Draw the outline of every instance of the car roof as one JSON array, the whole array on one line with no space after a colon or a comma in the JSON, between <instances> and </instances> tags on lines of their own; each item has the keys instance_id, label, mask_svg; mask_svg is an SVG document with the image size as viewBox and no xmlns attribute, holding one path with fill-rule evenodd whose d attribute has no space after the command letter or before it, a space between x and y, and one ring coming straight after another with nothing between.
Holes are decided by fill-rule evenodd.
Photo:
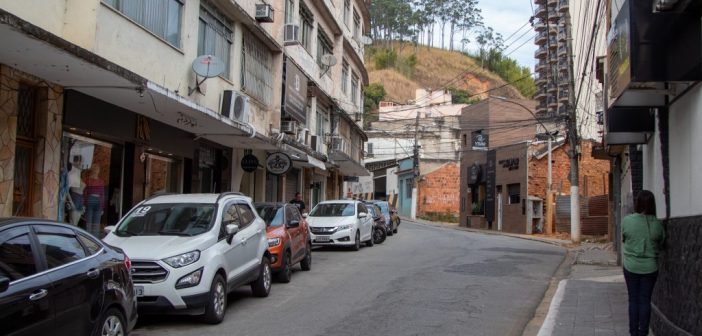
<instances>
[{"instance_id":1,"label":"car roof","mask_svg":"<svg viewBox=\"0 0 702 336\"><path fill-rule=\"evenodd\" d=\"M265 206L272 207L280 207L284 206L289 203L277 202L254 202L254 206L257 207Z\"/></svg>"},{"instance_id":2,"label":"car roof","mask_svg":"<svg viewBox=\"0 0 702 336\"><path fill-rule=\"evenodd\" d=\"M250 198L246 196L233 194L230 195L213 193L200 193L198 194L171 194L154 196L146 200L143 204L154 204L177 203L187 203L210 204L217 203L220 199L237 198L244 199L250 201Z\"/></svg>"},{"instance_id":3,"label":"car roof","mask_svg":"<svg viewBox=\"0 0 702 336\"><path fill-rule=\"evenodd\" d=\"M0 217L0 229L11 226L16 225L32 224L34 225L38 224L59 226L71 229L76 229L81 232L88 233L79 227L72 225L51 220L39 218L25 217Z\"/></svg>"},{"instance_id":4,"label":"car roof","mask_svg":"<svg viewBox=\"0 0 702 336\"><path fill-rule=\"evenodd\" d=\"M356 200L326 200L328 201L324 201L317 203L320 204L354 204L360 201Z\"/></svg>"}]
</instances>

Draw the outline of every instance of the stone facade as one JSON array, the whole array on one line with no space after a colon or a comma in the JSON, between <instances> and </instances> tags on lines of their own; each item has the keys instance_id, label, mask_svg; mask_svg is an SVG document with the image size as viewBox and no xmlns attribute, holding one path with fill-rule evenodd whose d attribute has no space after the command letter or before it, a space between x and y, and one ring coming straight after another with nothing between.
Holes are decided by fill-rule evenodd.
<instances>
[{"instance_id":1,"label":"stone facade","mask_svg":"<svg viewBox=\"0 0 702 336\"><path fill-rule=\"evenodd\" d=\"M38 88L36 104L34 150L33 157L32 197L31 204L31 216L52 219L57 219L60 160L60 148L62 132L63 88L48 84L40 79L4 65L0 65L0 216L12 216L14 184L15 156L17 129L18 89L21 82Z\"/></svg>"},{"instance_id":2,"label":"stone facade","mask_svg":"<svg viewBox=\"0 0 702 336\"><path fill-rule=\"evenodd\" d=\"M460 191L459 187L460 179L459 165L456 163L447 163L439 168L425 175L421 176L418 182L418 196L417 215L420 217L429 216L437 216L458 218L460 203Z\"/></svg>"}]
</instances>

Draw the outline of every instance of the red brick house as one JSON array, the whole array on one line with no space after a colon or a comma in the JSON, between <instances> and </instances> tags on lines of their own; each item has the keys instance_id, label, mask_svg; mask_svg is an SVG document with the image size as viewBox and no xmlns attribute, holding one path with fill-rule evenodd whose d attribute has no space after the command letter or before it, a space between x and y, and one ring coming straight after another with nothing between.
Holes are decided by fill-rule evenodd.
<instances>
[{"instance_id":1,"label":"red brick house","mask_svg":"<svg viewBox=\"0 0 702 336\"><path fill-rule=\"evenodd\" d=\"M428 173L419 177L417 191L418 195L417 210L417 217L426 218L441 220L457 220L459 215L460 201L460 164L453 162L449 162Z\"/></svg>"}]
</instances>

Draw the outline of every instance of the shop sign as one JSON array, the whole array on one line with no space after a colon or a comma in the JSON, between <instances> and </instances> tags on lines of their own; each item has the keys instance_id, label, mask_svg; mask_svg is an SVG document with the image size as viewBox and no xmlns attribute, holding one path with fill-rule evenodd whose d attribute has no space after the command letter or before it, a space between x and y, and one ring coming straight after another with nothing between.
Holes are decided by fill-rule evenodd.
<instances>
[{"instance_id":1,"label":"shop sign","mask_svg":"<svg viewBox=\"0 0 702 336\"><path fill-rule=\"evenodd\" d=\"M472 149L475 150L488 150L489 140L489 136L480 132L473 132L472 135Z\"/></svg>"},{"instance_id":2,"label":"shop sign","mask_svg":"<svg viewBox=\"0 0 702 336\"><path fill-rule=\"evenodd\" d=\"M493 222L495 219L495 208L496 168L497 163L496 160L496 150L492 150L487 152L486 184L486 188L485 211L485 217L488 222Z\"/></svg>"},{"instance_id":3,"label":"shop sign","mask_svg":"<svg viewBox=\"0 0 702 336\"><path fill-rule=\"evenodd\" d=\"M255 155L249 154L243 157L241 161L241 168L246 172L252 172L256 170L258 168L259 164L258 158Z\"/></svg>"},{"instance_id":4,"label":"shop sign","mask_svg":"<svg viewBox=\"0 0 702 336\"><path fill-rule=\"evenodd\" d=\"M266 161L267 171L272 174L277 175L282 175L286 173L292 166L292 161L290 157L286 154L281 152L270 153Z\"/></svg>"},{"instance_id":5,"label":"shop sign","mask_svg":"<svg viewBox=\"0 0 702 336\"><path fill-rule=\"evenodd\" d=\"M498 162L502 167L507 169L510 171L519 169L519 158L512 158L508 159L505 159Z\"/></svg>"},{"instance_id":6,"label":"shop sign","mask_svg":"<svg viewBox=\"0 0 702 336\"><path fill-rule=\"evenodd\" d=\"M284 103L284 110L286 114L302 124L307 124L306 119L307 93L308 87L308 82L307 78L299 67L290 60L288 57L285 64L285 80Z\"/></svg>"},{"instance_id":7,"label":"shop sign","mask_svg":"<svg viewBox=\"0 0 702 336\"><path fill-rule=\"evenodd\" d=\"M475 164L470 167L469 174L469 183L470 185L474 185L478 184L479 181L481 176L481 167L477 164Z\"/></svg>"}]
</instances>

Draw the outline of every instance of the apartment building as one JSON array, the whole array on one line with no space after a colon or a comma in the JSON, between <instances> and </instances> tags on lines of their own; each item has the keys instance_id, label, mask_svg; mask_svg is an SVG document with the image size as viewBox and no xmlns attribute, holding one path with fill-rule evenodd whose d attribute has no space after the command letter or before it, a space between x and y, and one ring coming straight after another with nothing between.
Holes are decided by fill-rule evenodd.
<instances>
[{"instance_id":1,"label":"apartment building","mask_svg":"<svg viewBox=\"0 0 702 336\"><path fill-rule=\"evenodd\" d=\"M0 2L0 34L5 46L0 54L0 216L24 215L84 223L89 197L97 197L91 206L102 224L113 223L136 203L158 192L207 192L240 191L259 201L288 201L295 192L302 192L310 205L327 198L340 198L343 176L368 174L362 163L362 150L366 137L360 127L362 87L368 83L362 56L368 22L367 5L362 1L327 1L281 0L273 2L189 0L128 1L116 0L51 1L31 0L22 2L4 0Z\"/></svg>"}]
</instances>

